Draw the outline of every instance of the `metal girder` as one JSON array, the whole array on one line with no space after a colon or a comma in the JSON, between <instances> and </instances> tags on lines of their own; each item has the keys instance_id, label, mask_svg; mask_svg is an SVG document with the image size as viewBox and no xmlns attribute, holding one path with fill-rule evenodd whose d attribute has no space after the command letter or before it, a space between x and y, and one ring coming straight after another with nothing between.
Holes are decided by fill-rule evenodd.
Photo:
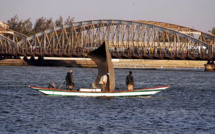
<instances>
[{"instance_id":1,"label":"metal girder","mask_svg":"<svg viewBox=\"0 0 215 134\"><path fill-rule=\"evenodd\" d=\"M1 34L10 34L16 36L17 36L23 39L27 38L27 36L23 34L10 29L4 29L0 31Z\"/></svg>"},{"instance_id":2,"label":"metal girder","mask_svg":"<svg viewBox=\"0 0 215 134\"><path fill-rule=\"evenodd\" d=\"M16 44L17 43L8 38L2 35L0 35L0 38L5 41L9 41L8 42L15 46Z\"/></svg>"},{"instance_id":3,"label":"metal girder","mask_svg":"<svg viewBox=\"0 0 215 134\"><path fill-rule=\"evenodd\" d=\"M199 42L204 46L206 47L211 44L209 44L205 42L190 36L180 32L176 30L171 29L165 26L159 25L156 24L158 23L147 23L147 21L136 21L118 20L92 20L88 21L76 22L75 23L68 25L61 26L51 29L43 31L45 32L40 32L36 34L26 38L26 39L20 41L18 44L19 45L25 42L34 39L37 35L37 37L42 36L46 33L47 34L48 34L54 31L58 31L64 29L80 26L86 26L100 24L115 25L119 24L128 25L138 25L140 26L145 25L149 27L149 28L153 28L154 27L159 29L168 31L168 32L173 34L176 33L180 36L182 37L186 37L190 39L195 42ZM208 37L213 37L213 36L203 33Z\"/></svg>"},{"instance_id":4,"label":"metal girder","mask_svg":"<svg viewBox=\"0 0 215 134\"><path fill-rule=\"evenodd\" d=\"M178 31L182 33L191 33L200 35L204 35L206 37L213 39L215 39L215 36L211 34L206 33L202 31L196 29L183 26L169 23L164 22L148 21L144 21L140 20L137 22L142 22L156 25L169 28L170 29L172 29Z\"/></svg>"}]
</instances>

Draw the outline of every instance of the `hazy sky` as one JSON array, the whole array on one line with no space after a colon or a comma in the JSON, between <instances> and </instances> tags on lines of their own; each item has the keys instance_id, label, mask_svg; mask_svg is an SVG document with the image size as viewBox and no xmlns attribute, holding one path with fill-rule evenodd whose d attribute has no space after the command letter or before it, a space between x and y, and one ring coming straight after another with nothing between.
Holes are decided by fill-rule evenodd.
<instances>
[{"instance_id":1,"label":"hazy sky","mask_svg":"<svg viewBox=\"0 0 215 134\"><path fill-rule=\"evenodd\" d=\"M5 22L17 14L20 20L22 19L25 20L30 18L33 23L40 17L52 18L54 21L59 18L61 14L64 20L69 16L74 17L76 22L88 20L109 19L137 20L142 20L157 21L171 23L189 27L197 29L206 32L214 27L215 27L215 0L0 0L0 20Z\"/></svg>"}]
</instances>

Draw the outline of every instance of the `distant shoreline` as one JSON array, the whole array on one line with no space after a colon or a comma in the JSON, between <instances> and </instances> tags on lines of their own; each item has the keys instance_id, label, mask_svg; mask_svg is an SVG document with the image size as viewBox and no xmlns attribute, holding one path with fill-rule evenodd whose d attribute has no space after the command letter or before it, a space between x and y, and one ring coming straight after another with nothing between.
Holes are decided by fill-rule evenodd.
<instances>
[{"instance_id":1,"label":"distant shoreline","mask_svg":"<svg viewBox=\"0 0 215 134\"><path fill-rule=\"evenodd\" d=\"M151 70L160 69L203 69L205 68L205 64L207 64L207 61L198 61L178 60L153 60L135 59L113 59L113 63L115 68L127 68ZM95 63L91 60L87 59L79 59L75 58L77 59L61 60L46 59L42 60L33 60L27 59L29 60L17 59L1 59L0 62L0 66L47 66L56 66L75 67L97 67Z\"/></svg>"}]
</instances>

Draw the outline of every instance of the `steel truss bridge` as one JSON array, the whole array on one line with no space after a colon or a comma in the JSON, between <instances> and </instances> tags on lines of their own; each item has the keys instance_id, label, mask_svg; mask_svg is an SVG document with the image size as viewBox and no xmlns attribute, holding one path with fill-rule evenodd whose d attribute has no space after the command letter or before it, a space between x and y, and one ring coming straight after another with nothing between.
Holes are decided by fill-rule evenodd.
<instances>
[{"instance_id":1,"label":"steel truss bridge","mask_svg":"<svg viewBox=\"0 0 215 134\"><path fill-rule=\"evenodd\" d=\"M0 57L10 56L17 57L22 56L55 57L83 57L84 54L95 49L105 41L107 42L113 58L142 59L159 59L182 60L203 60L214 61L215 57L215 36L198 30L178 25L167 23L151 21L138 21L116 20L93 20L89 21L75 22L73 24L57 27L43 31L29 37L17 32L6 28L4 29L0 29Z\"/></svg>"}]
</instances>

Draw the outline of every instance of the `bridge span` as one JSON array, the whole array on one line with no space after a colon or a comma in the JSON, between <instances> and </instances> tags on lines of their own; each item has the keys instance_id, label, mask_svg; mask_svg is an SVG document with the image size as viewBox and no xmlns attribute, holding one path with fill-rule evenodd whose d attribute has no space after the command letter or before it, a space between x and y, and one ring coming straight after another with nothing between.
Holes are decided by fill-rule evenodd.
<instances>
[{"instance_id":1,"label":"bridge span","mask_svg":"<svg viewBox=\"0 0 215 134\"><path fill-rule=\"evenodd\" d=\"M4 32L0 32L0 59L9 56L17 57L21 56L56 57L84 57L84 54L95 49L104 41L108 43L112 57L120 59L150 59L173 60L206 60L213 63L215 56L215 36L201 31L186 27L169 23L150 21L116 20L91 20L89 21L75 22L71 24L57 27L43 31L28 37L14 31L12 32L7 28L5 28Z\"/></svg>"}]
</instances>

